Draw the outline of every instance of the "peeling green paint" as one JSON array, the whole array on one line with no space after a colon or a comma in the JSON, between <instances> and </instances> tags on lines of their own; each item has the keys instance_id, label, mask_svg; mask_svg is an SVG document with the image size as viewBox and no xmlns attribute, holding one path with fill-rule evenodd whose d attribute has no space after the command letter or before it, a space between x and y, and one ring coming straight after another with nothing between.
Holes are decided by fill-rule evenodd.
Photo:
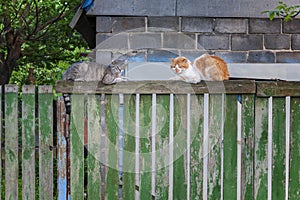
<instances>
[{"instance_id":1,"label":"peeling green paint","mask_svg":"<svg viewBox=\"0 0 300 200\"><path fill-rule=\"evenodd\" d=\"M299 121L300 117L300 98L291 98L291 125L290 146L290 159L289 188L289 199L294 200L298 200L300 196L300 167L299 169L300 163L300 125Z\"/></svg>"}]
</instances>

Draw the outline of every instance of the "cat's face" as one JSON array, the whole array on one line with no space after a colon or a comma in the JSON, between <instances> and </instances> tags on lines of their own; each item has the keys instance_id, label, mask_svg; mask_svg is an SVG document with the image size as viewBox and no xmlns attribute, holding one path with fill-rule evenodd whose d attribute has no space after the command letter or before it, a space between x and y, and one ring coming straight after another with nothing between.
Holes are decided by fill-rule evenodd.
<instances>
[{"instance_id":1,"label":"cat's face","mask_svg":"<svg viewBox=\"0 0 300 200\"><path fill-rule=\"evenodd\" d=\"M186 57L180 56L179 57L173 58L172 57L170 67L172 71L176 74L180 74L184 72L185 70L189 68L190 62Z\"/></svg>"},{"instance_id":2,"label":"cat's face","mask_svg":"<svg viewBox=\"0 0 300 200\"><path fill-rule=\"evenodd\" d=\"M128 62L125 60L126 61L120 60L116 60L112 61L111 67L112 66L114 67L117 68L122 71L128 66Z\"/></svg>"},{"instance_id":3,"label":"cat's face","mask_svg":"<svg viewBox=\"0 0 300 200\"><path fill-rule=\"evenodd\" d=\"M112 64L110 65L109 66L109 70L112 76L113 75L116 77L120 76L123 70L118 66L120 65Z\"/></svg>"}]
</instances>

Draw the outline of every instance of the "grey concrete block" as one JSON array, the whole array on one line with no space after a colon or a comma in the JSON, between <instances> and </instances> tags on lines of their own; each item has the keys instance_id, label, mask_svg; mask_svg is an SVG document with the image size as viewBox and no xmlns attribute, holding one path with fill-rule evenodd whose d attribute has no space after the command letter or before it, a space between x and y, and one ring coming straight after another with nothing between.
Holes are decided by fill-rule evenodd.
<instances>
[{"instance_id":1,"label":"grey concrete block","mask_svg":"<svg viewBox=\"0 0 300 200\"><path fill-rule=\"evenodd\" d=\"M150 62L170 62L170 58L174 58L178 56L179 56L179 54L177 50L149 50L147 53L147 61Z\"/></svg>"},{"instance_id":2,"label":"grey concrete block","mask_svg":"<svg viewBox=\"0 0 300 200\"><path fill-rule=\"evenodd\" d=\"M112 31L112 17L111 17L100 16L96 18L96 32L107 33L111 33Z\"/></svg>"},{"instance_id":3,"label":"grey concrete block","mask_svg":"<svg viewBox=\"0 0 300 200\"><path fill-rule=\"evenodd\" d=\"M268 19L249 19L249 33L270 33L274 34L277 33L281 33L281 19L275 19L272 21Z\"/></svg>"},{"instance_id":4,"label":"grey concrete block","mask_svg":"<svg viewBox=\"0 0 300 200\"><path fill-rule=\"evenodd\" d=\"M238 1L228 0L219 1L213 0L215 1L199 0L177 0L177 16L198 16L221 17L257 17L261 18L263 17L267 18L267 14L261 14L261 12L265 10L269 10L274 8L278 5L278 1L272 0L266 0L262 1L256 0ZM300 0L289 0L288 3L290 5L298 5Z\"/></svg>"},{"instance_id":5,"label":"grey concrete block","mask_svg":"<svg viewBox=\"0 0 300 200\"><path fill-rule=\"evenodd\" d=\"M178 32L179 30L179 17L148 17L148 24L147 30L151 32L157 32L170 31L174 31Z\"/></svg>"},{"instance_id":6,"label":"grey concrete block","mask_svg":"<svg viewBox=\"0 0 300 200\"><path fill-rule=\"evenodd\" d=\"M266 49L290 49L291 44L291 40L290 35L286 35L272 34L266 34L268 35L264 35L264 44Z\"/></svg>"},{"instance_id":7,"label":"grey concrete block","mask_svg":"<svg viewBox=\"0 0 300 200\"><path fill-rule=\"evenodd\" d=\"M208 16L208 9L210 1L200 0L181 0L177 1L177 15L180 16Z\"/></svg>"},{"instance_id":8,"label":"grey concrete block","mask_svg":"<svg viewBox=\"0 0 300 200\"><path fill-rule=\"evenodd\" d=\"M275 53L270 51L260 51L256 52L250 51L249 54L247 61L249 63L275 63Z\"/></svg>"},{"instance_id":9,"label":"grey concrete block","mask_svg":"<svg viewBox=\"0 0 300 200\"><path fill-rule=\"evenodd\" d=\"M111 34L104 34L98 33L96 36L97 43L96 48L97 49L128 49L128 43L129 37L127 33Z\"/></svg>"},{"instance_id":10,"label":"grey concrete block","mask_svg":"<svg viewBox=\"0 0 300 200\"><path fill-rule=\"evenodd\" d=\"M113 20L113 32L123 32L127 31L134 32L141 32L145 31L146 24L144 23L146 22L145 17L114 17Z\"/></svg>"},{"instance_id":11,"label":"grey concrete block","mask_svg":"<svg viewBox=\"0 0 300 200\"><path fill-rule=\"evenodd\" d=\"M137 0L139 1L133 0L132 7L134 7L133 13L140 16L175 16L176 10L176 0L151 0L153 1L145 0ZM124 1L121 0L122 4Z\"/></svg>"},{"instance_id":12,"label":"grey concrete block","mask_svg":"<svg viewBox=\"0 0 300 200\"><path fill-rule=\"evenodd\" d=\"M162 38L160 33L133 33L129 35L130 48L133 49L154 48L161 48L162 46Z\"/></svg>"},{"instance_id":13,"label":"grey concrete block","mask_svg":"<svg viewBox=\"0 0 300 200\"><path fill-rule=\"evenodd\" d=\"M232 35L232 50L237 51L257 50L262 50L263 48L263 37L264 36L255 34L253 35L242 35L238 34L236 35Z\"/></svg>"},{"instance_id":14,"label":"grey concrete block","mask_svg":"<svg viewBox=\"0 0 300 200\"><path fill-rule=\"evenodd\" d=\"M96 54L96 62L99 63L107 65L111 63L112 61L112 53L109 51L97 51Z\"/></svg>"},{"instance_id":15,"label":"grey concrete block","mask_svg":"<svg viewBox=\"0 0 300 200\"><path fill-rule=\"evenodd\" d=\"M283 22L283 33L300 33L300 19L294 19L294 20L287 22Z\"/></svg>"},{"instance_id":16,"label":"grey concrete block","mask_svg":"<svg viewBox=\"0 0 300 200\"><path fill-rule=\"evenodd\" d=\"M300 34L295 34L293 35L292 36L292 42L291 40L292 45L292 49L295 50L300 50Z\"/></svg>"},{"instance_id":17,"label":"grey concrete block","mask_svg":"<svg viewBox=\"0 0 300 200\"><path fill-rule=\"evenodd\" d=\"M109 15L130 16L128 15L135 16L175 16L175 12L176 2L175 0L163 0L165 1L157 0L150 1L146 0L138 0L140 1L132 0L109 0L111 1L103 0L98 0L94 1L94 6L88 13L88 15Z\"/></svg>"},{"instance_id":18,"label":"grey concrete block","mask_svg":"<svg viewBox=\"0 0 300 200\"><path fill-rule=\"evenodd\" d=\"M300 52L276 52L276 62L279 63L300 63Z\"/></svg>"},{"instance_id":19,"label":"grey concrete block","mask_svg":"<svg viewBox=\"0 0 300 200\"><path fill-rule=\"evenodd\" d=\"M217 18L215 22L215 32L222 33L247 33L248 21L248 19L244 19L228 18Z\"/></svg>"},{"instance_id":20,"label":"grey concrete block","mask_svg":"<svg viewBox=\"0 0 300 200\"><path fill-rule=\"evenodd\" d=\"M140 1L132 0L109 0L111 1L103 0L96 0L92 9L87 14L96 16L103 15L116 15L123 16L127 15L138 16L196 16L219 17L257 17L261 18L263 17L267 18L266 14L261 14L261 11L273 9L278 5L278 1L270 0L259 1L257 0L237 1L229 0L218 1L196 0L151 0L153 1L145 0L138 0ZM295 5L299 4L299 0L289 0L288 3L290 5Z\"/></svg>"},{"instance_id":21,"label":"grey concrete block","mask_svg":"<svg viewBox=\"0 0 300 200\"><path fill-rule=\"evenodd\" d=\"M209 33L213 32L214 19L212 18L191 17L183 17L182 20L182 32L194 32L205 33Z\"/></svg>"},{"instance_id":22,"label":"grey concrete block","mask_svg":"<svg viewBox=\"0 0 300 200\"><path fill-rule=\"evenodd\" d=\"M171 32L167 32L163 34L163 48L167 48L184 49L195 49L196 44L195 39L195 34L174 33Z\"/></svg>"},{"instance_id":23,"label":"grey concrete block","mask_svg":"<svg viewBox=\"0 0 300 200\"><path fill-rule=\"evenodd\" d=\"M100 33L96 34L96 46L102 43L103 42L107 39L111 37L112 35L113 34L105 33Z\"/></svg>"},{"instance_id":24,"label":"grey concrete block","mask_svg":"<svg viewBox=\"0 0 300 200\"><path fill-rule=\"evenodd\" d=\"M224 60L225 62L230 63L246 63L247 61L247 53L246 51L242 52L225 51L219 52L221 51L219 51L214 54L217 56L218 56Z\"/></svg>"},{"instance_id":25,"label":"grey concrete block","mask_svg":"<svg viewBox=\"0 0 300 200\"><path fill-rule=\"evenodd\" d=\"M138 52L137 54L128 58L128 62L144 62L148 61L146 59L146 52Z\"/></svg>"},{"instance_id":26,"label":"grey concrete block","mask_svg":"<svg viewBox=\"0 0 300 200\"><path fill-rule=\"evenodd\" d=\"M181 51L180 55L183 56L187 57L190 61L192 61L202 55L206 53L210 54L210 52L202 50L185 50Z\"/></svg>"},{"instance_id":27,"label":"grey concrete block","mask_svg":"<svg viewBox=\"0 0 300 200\"><path fill-rule=\"evenodd\" d=\"M198 49L213 50L229 50L229 35L198 35Z\"/></svg>"}]
</instances>

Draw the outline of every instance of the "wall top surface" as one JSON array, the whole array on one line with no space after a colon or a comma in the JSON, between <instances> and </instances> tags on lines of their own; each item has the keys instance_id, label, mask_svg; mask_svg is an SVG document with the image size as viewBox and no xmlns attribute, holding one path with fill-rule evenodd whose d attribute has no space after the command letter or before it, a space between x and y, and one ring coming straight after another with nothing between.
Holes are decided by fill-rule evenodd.
<instances>
[{"instance_id":1,"label":"wall top surface","mask_svg":"<svg viewBox=\"0 0 300 200\"><path fill-rule=\"evenodd\" d=\"M278 5L278 1L270 0L263 0L265 1L257 0L213 0L209 1L205 0L151 0L153 1L141 0L138 1L134 0L109 0L111 1L103 0L95 0L93 8L88 12L88 15L112 15L147 16L190 16L213 17L256 17L263 18L268 16L260 13L265 10L269 10L274 8ZM299 0L289 0L288 5L299 5Z\"/></svg>"}]
</instances>

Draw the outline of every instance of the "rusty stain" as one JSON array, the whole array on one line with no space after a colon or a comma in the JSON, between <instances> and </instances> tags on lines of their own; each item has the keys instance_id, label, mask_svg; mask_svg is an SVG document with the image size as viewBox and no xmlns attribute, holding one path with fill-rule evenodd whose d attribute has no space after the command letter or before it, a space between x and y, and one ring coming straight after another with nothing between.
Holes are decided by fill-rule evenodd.
<instances>
[{"instance_id":1,"label":"rusty stain","mask_svg":"<svg viewBox=\"0 0 300 200\"><path fill-rule=\"evenodd\" d=\"M68 199L68 195L70 194L70 175L69 166L70 168L69 153L69 115L66 115L64 102L61 98L57 103L58 107L57 106L58 117L57 122L59 126L59 131L60 135L58 137L58 158L60 162L61 160L61 165L58 165L58 175L61 186L59 193L60 195L60 193Z\"/></svg>"}]
</instances>

